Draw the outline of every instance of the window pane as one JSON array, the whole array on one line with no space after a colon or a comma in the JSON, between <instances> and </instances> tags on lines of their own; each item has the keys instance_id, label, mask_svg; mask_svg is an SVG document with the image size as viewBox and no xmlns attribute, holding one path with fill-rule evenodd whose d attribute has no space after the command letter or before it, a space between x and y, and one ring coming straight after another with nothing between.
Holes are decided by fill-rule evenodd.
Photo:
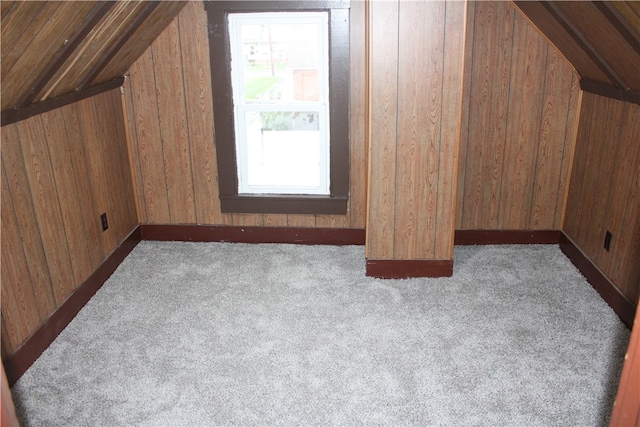
<instances>
[{"instance_id":1,"label":"window pane","mask_svg":"<svg viewBox=\"0 0 640 427\"><path fill-rule=\"evenodd\" d=\"M320 92L319 67L322 62L319 24L307 23L250 24L244 23L241 26L242 57L244 78L244 103L271 103L276 101L289 102L320 101Z\"/></svg>"},{"instance_id":2,"label":"window pane","mask_svg":"<svg viewBox=\"0 0 640 427\"><path fill-rule=\"evenodd\" d=\"M247 169L241 182L240 192L251 193L328 194L328 172L325 166L329 155L320 143L321 131L319 126L320 111L250 111L245 113L246 151L240 147L239 152L245 151Z\"/></svg>"},{"instance_id":3,"label":"window pane","mask_svg":"<svg viewBox=\"0 0 640 427\"><path fill-rule=\"evenodd\" d=\"M238 181L238 192L244 194L329 194L329 157L328 52L328 14L324 12L281 12L277 13L243 13L229 15L232 60L231 69L235 117Z\"/></svg>"}]
</instances>

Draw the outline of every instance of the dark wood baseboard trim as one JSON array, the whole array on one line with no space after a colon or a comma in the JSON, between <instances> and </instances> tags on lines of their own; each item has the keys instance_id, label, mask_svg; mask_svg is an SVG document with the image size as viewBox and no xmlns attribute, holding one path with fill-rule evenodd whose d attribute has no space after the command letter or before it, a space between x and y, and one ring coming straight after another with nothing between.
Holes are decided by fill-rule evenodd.
<instances>
[{"instance_id":1,"label":"dark wood baseboard trim","mask_svg":"<svg viewBox=\"0 0 640 427\"><path fill-rule=\"evenodd\" d=\"M440 277L451 277L453 273L453 260L444 259L406 260L395 260L367 259L366 264L366 275L372 277L388 279L427 277L435 278Z\"/></svg>"},{"instance_id":2,"label":"dark wood baseboard trim","mask_svg":"<svg viewBox=\"0 0 640 427\"><path fill-rule=\"evenodd\" d=\"M628 328L632 327L636 310L634 304L625 297L620 291L600 270L574 243L569 237L562 233L560 240L560 247L562 251L571 261L585 277L592 286L610 306Z\"/></svg>"},{"instance_id":3,"label":"dark wood baseboard trim","mask_svg":"<svg viewBox=\"0 0 640 427\"><path fill-rule=\"evenodd\" d=\"M365 245L365 230L361 229L282 227L234 226L188 225L169 225L147 224L140 226L143 240L178 241L209 242L254 243L282 243L316 245Z\"/></svg>"},{"instance_id":4,"label":"dark wood baseboard trim","mask_svg":"<svg viewBox=\"0 0 640 427\"><path fill-rule=\"evenodd\" d=\"M455 230L454 245L477 245L510 244L559 244L561 232L558 230Z\"/></svg>"},{"instance_id":5,"label":"dark wood baseboard trim","mask_svg":"<svg viewBox=\"0 0 640 427\"><path fill-rule=\"evenodd\" d=\"M3 361L10 386L14 384L49 346L78 313L95 293L99 290L120 264L141 240L140 227L136 227L117 249L107 258L103 262L97 269L12 355Z\"/></svg>"}]
</instances>

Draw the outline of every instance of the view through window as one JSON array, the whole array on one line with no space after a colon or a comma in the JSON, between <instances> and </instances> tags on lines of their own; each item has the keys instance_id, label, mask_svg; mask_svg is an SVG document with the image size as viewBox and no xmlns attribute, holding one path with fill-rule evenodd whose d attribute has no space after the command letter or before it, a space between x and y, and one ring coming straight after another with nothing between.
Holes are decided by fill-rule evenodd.
<instances>
[{"instance_id":1,"label":"view through window","mask_svg":"<svg viewBox=\"0 0 640 427\"><path fill-rule=\"evenodd\" d=\"M236 149L239 194L295 194L330 195L329 55L328 12L319 11L294 12L229 13L228 17Z\"/></svg>"}]
</instances>

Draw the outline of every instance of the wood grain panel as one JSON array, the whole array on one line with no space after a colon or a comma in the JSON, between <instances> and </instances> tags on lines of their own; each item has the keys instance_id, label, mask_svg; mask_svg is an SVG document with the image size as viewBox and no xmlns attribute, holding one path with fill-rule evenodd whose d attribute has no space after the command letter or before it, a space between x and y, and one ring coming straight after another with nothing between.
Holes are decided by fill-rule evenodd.
<instances>
[{"instance_id":1,"label":"wood grain panel","mask_svg":"<svg viewBox=\"0 0 640 427\"><path fill-rule=\"evenodd\" d=\"M502 229L527 229L530 216L531 202L536 172L536 160L537 137L540 133L541 109L545 84L545 72L548 46L541 42L534 28L528 25L518 25L514 31L514 41L507 121L506 142L499 213L499 223Z\"/></svg>"},{"instance_id":2,"label":"wood grain panel","mask_svg":"<svg viewBox=\"0 0 640 427\"><path fill-rule=\"evenodd\" d=\"M106 247L102 245L101 230L96 217L96 212L100 212L96 202L98 195L93 189L91 180L87 179L90 175L87 159L89 155L90 144L85 142L84 128L88 123L81 122L75 106L71 105L60 109L61 118L66 126L66 142L69 146L70 164L75 172L76 180L76 196L78 200L82 219L82 223L85 234L83 238L87 241L88 253L92 272L96 269L108 253Z\"/></svg>"},{"instance_id":3,"label":"wood grain panel","mask_svg":"<svg viewBox=\"0 0 640 427\"><path fill-rule=\"evenodd\" d=\"M193 1L188 2L182 1L169 1L163 0L160 4L149 16L145 21L131 36L127 42L111 60L95 80L101 82L108 81L125 74L130 68L132 58L138 58L152 43L158 36L161 31L172 21L182 8L189 4L192 8ZM196 20L191 25L196 25Z\"/></svg>"},{"instance_id":4,"label":"wood grain panel","mask_svg":"<svg viewBox=\"0 0 640 427\"><path fill-rule=\"evenodd\" d=\"M137 156L135 163L143 178L142 187L138 189L137 194L144 199L144 208L141 212L141 223L170 223L168 195L166 189L167 185L165 180L164 167L156 92L155 77L151 50L147 50L132 67L130 85L133 95L133 103L131 109L135 118L134 125L131 129L136 131L135 135L131 135L131 140L134 147L133 154Z\"/></svg>"},{"instance_id":5,"label":"wood grain panel","mask_svg":"<svg viewBox=\"0 0 640 427\"><path fill-rule=\"evenodd\" d=\"M133 185L130 170L124 123L119 90L114 90L96 96L92 98L96 111L102 111L102 117L99 123L102 138L100 142L102 157L108 185L102 184L108 195L109 204L107 212L109 213L109 229L101 234L105 236L111 236L113 244L109 248L108 255L114 250L138 223L135 203L131 203L134 199ZM95 223L99 223L97 217Z\"/></svg>"},{"instance_id":6,"label":"wood grain panel","mask_svg":"<svg viewBox=\"0 0 640 427\"><path fill-rule=\"evenodd\" d=\"M636 29L640 29L640 3L631 1L627 2L619 1L611 2L611 3L629 23L632 27Z\"/></svg>"},{"instance_id":7,"label":"wood grain panel","mask_svg":"<svg viewBox=\"0 0 640 427\"><path fill-rule=\"evenodd\" d=\"M88 171L88 177L92 189L93 195L94 207L98 213L98 220L100 214L108 212L111 205L111 201L107 187L108 177L105 167L104 154L102 146L102 132L99 125L102 112L96 106L91 99L87 99L72 105L81 124L93 122L93 126L83 126L82 130L85 140L86 147L85 154L85 160ZM116 245L115 235L107 229L107 233L101 234L100 244L104 254L110 253Z\"/></svg>"},{"instance_id":8,"label":"wood grain panel","mask_svg":"<svg viewBox=\"0 0 640 427\"><path fill-rule=\"evenodd\" d=\"M37 300L39 313L50 313L56 308L56 303L41 235L39 231L35 208L24 162L20 140L16 126L6 126L1 128L2 136L2 164L6 174L3 178L7 183L11 195L11 199L17 218L17 226L20 234L23 250L28 261L29 275Z\"/></svg>"},{"instance_id":9,"label":"wood grain panel","mask_svg":"<svg viewBox=\"0 0 640 427\"><path fill-rule=\"evenodd\" d=\"M53 76L37 97L38 100L51 98L72 92L80 87L84 79L101 57L117 39L120 34L124 32L140 10L145 6L145 2L119 2L111 8L61 67L59 71Z\"/></svg>"},{"instance_id":10,"label":"wood grain panel","mask_svg":"<svg viewBox=\"0 0 640 427\"><path fill-rule=\"evenodd\" d=\"M560 175L559 187L563 190L558 192L556 206L556 218L554 221L554 228L561 229L564 224L564 220L566 213L567 202L569 195L569 187L571 174L574 166L575 150L582 104L582 97L583 91L580 90L580 84L578 76L574 74L572 78L571 94L568 106L568 111L565 134L565 148L563 154L563 161L561 167L562 172ZM536 222L536 225L540 222Z\"/></svg>"},{"instance_id":11,"label":"wood grain panel","mask_svg":"<svg viewBox=\"0 0 640 427\"><path fill-rule=\"evenodd\" d=\"M44 2L48 4L43 7L40 14L32 22L23 34L22 39L18 41L13 49L6 45L4 39L2 44L10 49L8 53L8 65L4 65L4 51L3 55L2 85L10 90L3 90L2 110L15 106L19 98L29 87L48 63L63 46L80 23L93 6L93 2L70 3ZM6 31L16 31L16 28L10 28ZM21 45L28 41L29 45Z\"/></svg>"},{"instance_id":12,"label":"wood grain panel","mask_svg":"<svg viewBox=\"0 0 640 427\"><path fill-rule=\"evenodd\" d=\"M371 30L370 53L371 115L372 119L369 144L368 197L369 208L367 224L366 251L367 258L378 259L392 259L394 255L396 170L397 135L398 129L397 117L398 111L398 57L399 3L391 2L370 2L370 20Z\"/></svg>"},{"instance_id":13,"label":"wood grain panel","mask_svg":"<svg viewBox=\"0 0 640 427\"><path fill-rule=\"evenodd\" d=\"M364 117L351 115L351 197L346 216L289 215L281 216L265 216L261 214L221 214L219 202L211 93L211 84L206 15L201 1L189 1L177 18L130 69L130 79L125 86L125 100L128 113L132 156L142 223L157 224L184 223L240 225L278 225L350 228L354 222L364 227L365 207L365 154L361 152L364 142ZM363 110L365 97L363 56L364 52L364 3L359 1L351 9L352 28L351 65L358 71L351 74L351 104ZM161 111L162 95L168 87L174 90L179 119L169 117ZM174 212L182 210L188 214L183 218L174 218ZM182 200L189 192L193 193L191 201ZM179 46L170 45L173 40L179 40ZM168 176L179 176L178 183ZM190 181L181 181L191 175ZM174 50L179 47L179 54Z\"/></svg>"},{"instance_id":14,"label":"wood grain panel","mask_svg":"<svg viewBox=\"0 0 640 427\"><path fill-rule=\"evenodd\" d=\"M222 224L222 220L218 190L217 163L214 141L213 112L209 54L208 46L206 14L200 13L201 3L191 1L179 15L180 41L184 79L186 112L188 119L188 132L193 180L193 190L195 197L195 216L198 224Z\"/></svg>"},{"instance_id":15,"label":"wood grain panel","mask_svg":"<svg viewBox=\"0 0 640 427\"><path fill-rule=\"evenodd\" d=\"M137 135L138 130L135 116L133 94L131 87L129 76L127 74L122 87L122 96L121 103L127 125L127 140L132 179L134 190L137 213L139 223L146 222L146 211L145 198L143 194L144 182L140 165L140 156L138 146L138 140L134 139Z\"/></svg>"},{"instance_id":16,"label":"wood grain panel","mask_svg":"<svg viewBox=\"0 0 640 427\"><path fill-rule=\"evenodd\" d=\"M34 206L51 277L53 290L57 306L61 304L72 292L76 284L72 274L71 261L66 241L64 223L54 181L54 175L41 117L37 116L17 124L19 136L23 149L23 157L27 172L28 180L34 201Z\"/></svg>"},{"instance_id":17,"label":"wood grain panel","mask_svg":"<svg viewBox=\"0 0 640 427\"><path fill-rule=\"evenodd\" d=\"M424 237L434 235L436 219L440 139L440 127L442 96L442 60L444 37L443 29L445 6L444 2L437 2L438 7L429 8L418 2L407 2L399 4L398 63L397 127L395 209L394 258L402 259L433 258L433 248L421 248ZM429 29L416 33L415 28Z\"/></svg>"},{"instance_id":18,"label":"wood grain panel","mask_svg":"<svg viewBox=\"0 0 640 427\"><path fill-rule=\"evenodd\" d=\"M582 95L582 106L576 146L576 150L567 203L566 215L563 230L585 254L617 287L632 303L637 301L640 285L640 268L637 262L640 256L640 222L637 214L640 210L640 147L637 143L640 139L640 106L587 93ZM608 252L603 247L606 230L612 233L611 248Z\"/></svg>"},{"instance_id":19,"label":"wood grain panel","mask_svg":"<svg viewBox=\"0 0 640 427\"><path fill-rule=\"evenodd\" d=\"M507 2L477 2L469 9L465 67L469 70L466 82L461 144L456 221L456 229L558 229L561 224L577 118L579 89L576 76L562 58Z\"/></svg>"},{"instance_id":20,"label":"wood grain panel","mask_svg":"<svg viewBox=\"0 0 640 427\"><path fill-rule=\"evenodd\" d=\"M438 214L435 237L435 244L434 259L453 259L455 231L457 178L458 174L460 146L461 141L462 99L464 95L464 75L466 31L467 2L448 2L446 5L445 32L442 97L443 98L440 139L441 139L440 160L439 186L437 190L438 198Z\"/></svg>"},{"instance_id":21,"label":"wood grain panel","mask_svg":"<svg viewBox=\"0 0 640 427\"><path fill-rule=\"evenodd\" d=\"M472 51L471 64L465 64L471 76L468 121L463 127L467 128L467 141L461 141L461 150L466 153L460 157L468 160L460 168L464 170L464 179L459 182L464 186L457 190L465 195L458 205L459 219L456 229L498 229L498 214L504 158L508 102L513 37L514 12L499 2L483 2L475 4L473 20L473 33L468 33L467 49Z\"/></svg>"},{"instance_id":22,"label":"wood grain panel","mask_svg":"<svg viewBox=\"0 0 640 427\"><path fill-rule=\"evenodd\" d=\"M316 227L316 215L306 215L298 214L300 215L291 214L287 214L287 226L292 227Z\"/></svg>"},{"instance_id":23,"label":"wood grain panel","mask_svg":"<svg viewBox=\"0 0 640 427\"><path fill-rule=\"evenodd\" d=\"M78 193L75 173L71 156L65 122L59 109L41 115L42 123L44 127L48 146L56 148L50 150L54 181L58 200L60 207L71 264L74 281L74 287L84 281L93 271L94 266L89 257L86 235Z\"/></svg>"},{"instance_id":24,"label":"wood grain panel","mask_svg":"<svg viewBox=\"0 0 640 427\"><path fill-rule=\"evenodd\" d=\"M453 232L461 114L466 7L464 3L446 2L399 2L372 3L370 60L371 58L371 127L369 179L369 219L367 225L367 258L378 260L449 260L453 253Z\"/></svg>"},{"instance_id":25,"label":"wood grain panel","mask_svg":"<svg viewBox=\"0 0 640 427\"><path fill-rule=\"evenodd\" d=\"M560 51L580 73L581 77L588 80L605 83L609 83L609 78L596 64L594 60L585 52L569 33L560 25L544 6L540 1L514 1L514 4L525 14L546 37L546 39Z\"/></svg>"},{"instance_id":26,"label":"wood grain panel","mask_svg":"<svg viewBox=\"0 0 640 427\"><path fill-rule=\"evenodd\" d=\"M594 149L587 157L594 162L588 162L586 167L592 170L598 170L598 175L590 174L584 180L583 185L589 185L589 196L583 200L591 207L589 214L589 222L593 225L586 229L585 240L588 246L581 246L582 250L599 254L592 260L599 264L603 263L603 251L598 251L603 245L606 231L604 227L604 217L607 210L607 198L602 196L612 191L613 170L617 167L621 156L620 150L625 148L620 142L620 133L626 131L619 125L626 122L624 103L608 99L606 103L598 103L603 107L598 116L592 118L596 120L603 120L603 125L592 129L593 143L589 146ZM593 114L598 114L597 107Z\"/></svg>"},{"instance_id":27,"label":"wood grain panel","mask_svg":"<svg viewBox=\"0 0 640 427\"><path fill-rule=\"evenodd\" d=\"M156 74L156 90L165 169L165 175L168 197L171 202L169 206L169 216L171 223L192 223L196 222L195 211L191 159L185 107L185 99L182 76L182 61L180 51L180 39L177 18L167 28L157 39L152 48L154 55L154 67L162 70L162 65L166 60L177 66L164 68L162 72ZM162 55L155 55L158 50Z\"/></svg>"},{"instance_id":28,"label":"wood grain panel","mask_svg":"<svg viewBox=\"0 0 640 427\"><path fill-rule=\"evenodd\" d=\"M28 261L22 248L21 239L18 229L17 220L6 179L2 176L2 224L3 228L1 236L2 267L1 271L2 291L2 314L7 331L10 348L15 348L34 331L43 319L31 284Z\"/></svg>"},{"instance_id":29,"label":"wood grain panel","mask_svg":"<svg viewBox=\"0 0 640 427\"><path fill-rule=\"evenodd\" d=\"M618 30L601 12L593 2L582 2L578 5L568 2L559 1L555 3L569 18L574 26L583 34L585 38L612 68L625 84L633 88L640 88L640 61L631 59L639 55Z\"/></svg>"},{"instance_id":30,"label":"wood grain panel","mask_svg":"<svg viewBox=\"0 0 640 427\"><path fill-rule=\"evenodd\" d=\"M6 19L3 18L1 34L2 46L2 63L0 66L3 83L5 77L13 68L23 55L24 51L28 47L39 32L41 27L48 17L60 7L61 2L19 2Z\"/></svg>"},{"instance_id":31,"label":"wood grain panel","mask_svg":"<svg viewBox=\"0 0 640 427\"><path fill-rule=\"evenodd\" d=\"M137 225L131 180L128 176L127 150L119 89L93 97L2 128L2 285L2 319L11 338L3 352L4 357L10 357L26 339L61 306L80 284L86 281ZM100 231L100 215L106 211L110 222L108 231Z\"/></svg>"},{"instance_id":32,"label":"wood grain panel","mask_svg":"<svg viewBox=\"0 0 640 427\"><path fill-rule=\"evenodd\" d=\"M463 84L460 126L460 138L458 158L459 163L457 180L456 203L455 226L458 230L463 222L463 210L465 201L466 189L466 175L469 169L468 165L468 146L470 131L469 124L470 120L472 77L472 73L469 71L473 69L475 30L476 2L468 2L465 19L466 24L465 33L465 42L464 57L465 71L463 75Z\"/></svg>"},{"instance_id":33,"label":"wood grain panel","mask_svg":"<svg viewBox=\"0 0 640 427\"><path fill-rule=\"evenodd\" d=\"M350 89L351 93L350 102L350 182L351 190L348 208L349 214L348 227L365 229L366 217L366 193L364 188L367 177L367 156L368 151L365 138L366 93L365 88L366 69L365 30L365 0L355 0L351 3L350 20Z\"/></svg>"},{"instance_id":34,"label":"wood grain panel","mask_svg":"<svg viewBox=\"0 0 640 427\"><path fill-rule=\"evenodd\" d=\"M560 225L559 221L562 205L558 206L558 197L564 193L563 179L567 172L562 170L565 162L558 160L570 155L565 144L556 144L555 141L565 141L567 137L567 123L554 119L558 116L566 118L571 98L565 95L572 92L572 81L564 78L556 69L562 66L562 59L555 49L547 49L546 66L546 74L542 104L535 169L535 180L532 195L529 223L529 229L540 228L545 218L553 222L552 229L559 229Z\"/></svg>"}]
</instances>

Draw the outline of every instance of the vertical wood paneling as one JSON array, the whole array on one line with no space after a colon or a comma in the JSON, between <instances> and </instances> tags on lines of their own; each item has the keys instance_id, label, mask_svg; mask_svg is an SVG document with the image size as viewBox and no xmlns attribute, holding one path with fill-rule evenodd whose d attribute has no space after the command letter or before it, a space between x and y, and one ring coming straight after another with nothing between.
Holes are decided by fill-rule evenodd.
<instances>
[{"instance_id":1,"label":"vertical wood paneling","mask_svg":"<svg viewBox=\"0 0 640 427\"><path fill-rule=\"evenodd\" d=\"M415 259L422 249L421 244L424 236L432 236L435 227L436 193L433 188L438 184L437 179L440 126L441 85L439 72L426 73L425 70L438 70L441 66L442 47L443 41L444 3L439 1L437 10L431 10L416 2L400 3L398 38L398 57L397 136L396 157L395 210L394 257L401 259ZM422 36L422 31L416 33L416 28L428 29L429 37Z\"/></svg>"},{"instance_id":2,"label":"vertical wood paneling","mask_svg":"<svg viewBox=\"0 0 640 427\"><path fill-rule=\"evenodd\" d=\"M107 185L102 184L106 189L110 204L107 210L110 214L109 229L102 235L111 235L113 239L113 246L108 249L110 254L121 241L123 236L127 235L138 222L135 203L122 203L121 200L133 200L134 196L126 140L125 129L121 104L120 94L118 90L113 90L96 96L92 98L96 111L102 111L102 119L99 123L101 130L102 138L100 144L105 173L108 178ZM97 226L100 221L94 222Z\"/></svg>"},{"instance_id":3,"label":"vertical wood paneling","mask_svg":"<svg viewBox=\"0 0 640 427\"><path fill-rule=\"evenodd\" d=\"M536 165L537 158L536 153L541 118L542 96L546 85L545 72L548 46L540 38L533 27L524 23L514 28L514 40L507 120L506 141L500 200L499 222L503 229L528 229L531 207L531 197L537 170Z\"/></svg>"},{"instance_id":4,"label":"vertical wood paneling","mask_svg":"<svg viewBox=\"0 0 640 427\"><path fill-rule=\"evenodd\" d=\"M87 166L88 174L87 178L91 184L93 196L94 206L99 215L104 212L108 212L111 202L107 186L109 181L105 167L104 151L101 144L102 135L99 123L103 112L97 109L92 99L87 99L77 103L72 106L79 119L80 123L94 123L94 126L83 126L82 131L86 147L85 152L85 161ZM116 244L116 240L111 228L106 233L102 233L100 241L102 248L103 254L109 254ZM95 221L99 221L99 217Z\"/></svg>"},{"instance_id":5,"label":"vertical wood paneling","mask_svg":"<svg viewBox=\"0 0 640 427\"><path fill-rule=\"evenodd\" d=\"M464 58L465 70L463 77L462 110L460 124L461 132L460 132L459 155L458 159L459 163L457 183L456 200L456 220L455 225L459 229L462 223L464 202L467 189L466 175L469 169L467 166L468 158L469 127L471 104L472 73L469 71L473 69L474 59L475 24L476 8L476 2L468 2L465 20L466 21Z\"/></svg>"},{"instance_id":6,"label":"vertical wood paneling","mask_svg":"<svg viewBox=\"0 0 640 427\"><path fill-rule=\"evenodd\" d=\"M175 20L130 69L130 79L125 88L133 163L142 223L170 224L189 223L205 224L324 227L364 227L366 211L365 206L365 178L366 171L364 146L364 3L360 1L353 2L351 10L351 68L351 102L352 108L350 138L351 179L350 198L347 215L292 215L222 214L220 210L211 91L211 83L206 14L201 1L190 1Z\"/></svg>"},{"instance_id":7,"label":"vertical wood paneling","mask_svg":"<svg viewBox=\"0 0 640 427\"><path fill-rule=\"evenodd\" d=\"M637 217L640 210L640 114L640 106L610 99L584 92L582 102L574 163L567 202L566 215L563 230L574 242L622 292L632 303L637 301L640 288L640 222ZM611 248L608 252L603 247L606 230L612 233Z\"/></svg>"},{"instance_id":8,"label":"vertical wood paneling","mask_svg":"<svg viewBox=\"0 0 640 427\"><path fill-rule=\"evenodd\" d=\"M2 110L13 107L21 95L21 91L16 89L23 87L25 82L24 77L25 73L31 73L34 65L32 58L25 52L32 46L42 46L43 42L51 42L52 34L41 30L45 27L52 27L48 24L50 16L56 16L54 26L67 22L58 15L61 11L66 14L66 6L60 2L24 2L19 9L10 15L11 20L2 23L2 62L0 66L2 70L2 87L11 89L2 91ZM43 55L52 55L53 50ZM32 75L38 76L37 72Z\"/></svg>"},{"instance_id":9,"label":"vertical wood paneling","mask_svg":"<svg viewBox=\"0 0 640 427\"><path fill-rule=\"evenodd\" d=\"M106 13L104 17L84 39L80 45L49 81L38 95L38 100L56 97L70 92L79 88L95 64L99 62L101 58L117 39L119 35L123 33L139 11L146 5L142 2L119 2Z\"/></svg>"},{"instance_id":10,"label":"vertical wood paneling","mask_svg":"<svg viewBox=\"0 0 640 427\"><path fill-rule=\"evenodd\" d=\"M399 3L395 1L370 3L371 25L370 79L372 87L371 110L371 136L369 151L368 191L369 205L366 239L367 257L374 259L392 259L394 255L396 173L397 132L398 126L397 120L398 108L398 57Z\"/></svg>"},{"instance_id":11,"label":"vertical wood paneling","mask_svg":"<svg viewBox=\"0 0 640 427\"><path fill-rule=\"evenodd\" d=\"M561 229L564 223L565 216L569 191L569 182L574 164L575 146L582 103L582 92L579 86L579 77L575 74L572 79L571 92L567 110L567 120L565 128L565 141L563 153L563 160L560 166L559 180L559 188L556 200L556 215L554 221L554 229ZM541 222L535 222L536 227Z\"/></svg>"},{"instance_id":12,"label":"vertical wood paneling","mask_svg":"<svg viewBox=\"0 0 640 427\"><path fill-rule=\"evenodd\" d=\"M91 220L92 217L97 210L94 199L94 195L90 181L84 178L89 176L89 171L86 160L87 156L84 136L82 132L83 125L79 122L79 118L73 106L68 106L59 110L63 120L66 125L66 141L69 147L69 161L75 173L76 187L76 194L79 204L79 209L82 219L82 226L85 234L83 237L87 242L88 248L96 248L87 252L90 259L90 272L94 271L99 265L107 254L102 246L99 231L99 225L95 219Z\"/></svg>"},{"instance_id":13,"label":"vertical wood paneling","mask_svg":"<svg viewBox=\"0 0 640 427\"><path fill-rule=\"evenodd\" d=\"M162 69L156 76L156 89L165 174L168 197L172 202L169 206L169 218L172 223L196 223L191 165L191 157L188 134L183 81L183 67L180 49L180 35L176 18L158 38L152 48L155 69ZM171 66L165 68L161 65L168 61Z\"/></svg>"},{"instance_id":14,"label":"vertical wood paneling","mask_svg":"<svg viewBox=\"0 0 640 427\"><path fill-rule=\"evenodd\" d=\"M44 127L48 147L56 147L50 151L55 186L63 220L64 228L72 269L75 284L81 284L93 271L93 266L90 260L86 237L88 233L84 229L84 225L77 187L64 119L59 109L41 115L42 123Z\"/></svg>"},{"instance_id":15,"label":"vertical wood paneling","mask_svg":"<svg viewBox=\"0 0 640 427\"><path fill-rule=\"evenodd\" d=\"M40 314L38 304L33 290L28 267L28 261L22 248L21 240L18 230L16 215L3 169L2 178L2 223L3 229L1 235L1 257L2 267L1 271L2 291L2 315L7 332L10 348L16 348L43 320Z\"/></svg>"},{"instance_id":16,"label":"vertical wood paneling","mask_svg":"<svg viewBox=\"0 0 640 427\"><path fill-rule=\"evenodd\" d=\"M215 148L213 143L214 139L212 93L210 74L210 66L208 46L206 13L198 13L197 4L192 2L188 4L179 16L180 40L182 59L182 65L184 69L184 90L189 130L188 135L190 147L191 163L193 178L193 190L195 197L195 211L197 223L204 224L218 224L222 223L218 190L217 163Z\"/></svg>"},{"instance_id":17,"label":"vertical wood paneling","mask_svg":"<svg viewBox=\"0 0 640 427\"><path fill-rule=\"evenodd\" d=\"M50 313L55 309L56 304L42 239L38 226L34 204L22 153L21 144L16 126L6 126L1 128L2 136L2 165L7 174L3 178L7 183L11 197L11 201L17 217L17 226L20 234L20 238L25 256L28 260L29 277L36 296L40 313Z\"/></svg>"},{"instance_id":18,"label":"vertical wood paneling","mask_svg":"<svg viewBox=\"0 0 640 427\"><path fill-rule=\"evenodd\" d=\"M567 111L571 98L566 98L566 93L571 93L573 80L570 75L557 72L557 68L562 65L563 60L554 49L547 49L546 68L546 75L542 105L542 114L538 136L538 142L536 162L535 183L533 190L530 213L529 228L533 229L540 228L545 218L552 219L551 215L553 211L553 228L559 228L558 218L563 206L558 206L558 195L565 191L561 181L562 167L557 167L558 160L569 154L565 152L565 146L554 142L566 140L567 124L554 119L559 115Z\"/></svg>"},{"instance_id":19,"label":"vertical wood paneling","mask_svg":"<svg viewBox=\"0 0 640 427\"><path fill-rule=\"evenodd\" d=\"M367 257L371 259L451 259L453 252L453 235L462 97L465 20L465 3L441 2L400 1L371 3L371 113L372 120L369 181L369 217L367 227Z\"/></svg>"},{"instance_id":20,"label":"vertical wood paneling","mask_svg":"<svg viewBox=\"0 0 640 427\"><path fill-rule=\"evenodd\" d=\"M135 168L139 168L142 179L142 187L138 189L138 195L143 197L141 216L140 220L144 223L157 224L170 223L169 210L169 203L164 171L164 159L162 149L157 103L155 77L153 66L152 53L149 48L132 67L131 72L130 88L134 88L132 92L133 103L131 109L135 118L135 128L136 134L131 136L131 140L134 147L133 153L139 155L135 160Z\"/></svg>"},{"instance_id":21,"label":"vertical wood paneling","mask_svg":"<svg viewBox=\"0 0 640 427\"><path fill-rule=\"evenodd\" d=\"M60 305L72 292L76 284L72 275L70 255L66 243L65 229L54 180L54 175L41 117L37 116L17 124L18 132L23 151L23 158L27 171L28 182L31 189L38 224L50 272L56 305Z\"/></svg>"},{"instance_id":22,"label":"vertical wood paneling","mask_svg":"<svg viewBox=\"0 0 640 427\"><path fill-rule=\"evenodd\" d=\"M462 203L458 203L459 221L456 228L463 229L498 228L498 213L503 169L508 108L508 101L513 37L514 11L499 2L477 2L474 7L473 26L469 25L474 31L467 41L467 48L472 50L472 64L466 63L466 72L471 74L469 109L469 122L462 126L468 128L467 141L461 141L461 149L466 152L462 157L468 160L460 168L465 169L463 185L458 191L463 194Z\"/></svg>"},{"instance_id":23,"label":"vertical wood paneling","mask_svg":"<svg viewBox=\"0 0 640 427\"><path fill-rule=\"evenodd\" d=\"M130 156L130 163L138 216L139 223L147 223L146 197L144 197L144 181L142 175L141 158L138 144L139 140L131 138L137 138L138 132L138 126L144 126L144 122L138 124L135 117L133 93L130 87L130 79L127 77L124 82L121 95L125 98L121 100L123 112L126 112L127 127L128 135L127 140Z\"/></svg>"},{"instance_id":24,"label":"vertical wood paneling","mask_svg":"<svg viewBox=\"0 0 640 427\"><path fill-rule=\"evenodd\" d=\"M9 340L3 340L3 355L11 355L105 259L137 225L124 130L118 89L2 128L2 318ZM100 215L106 211L110 222L108 231L101 232Z\"/></svg>"},{"instance_id":25,"label":"vertical wood paneling","mask_svg":"<svg viewBox=\"0 0 640 427\"><path fill-rule=\"evenodd\" d=\"M463 116L456 221L456 229L558 229L561 225L575 132L579 92L573 71L556 51L506 2L477 2L469 8L465 68L467 75Z\"/></svg>"},{"instance_id":26,"label":"vertical wood paneling","mask_svg":"<svg viewBox=\"0 0 640 427\"><path fill-rule=\"evenodd\" d=\"M442 90L443 94L442 121L440 136L441 141L440 158L439 162L440 168L444 173L439 174L440 185L437 191L438 197L438 218L435 237L435 257L441 259L452 259L455 228L457 183L461 137L461 111L464 80L463 71L466 54L464 49L466 36L466 2L446 2L445 34Z\"/></svg>"},{"instance_id":27,"label":"vertical wood paneling","mask_svg":"<svg viewBox=\"0 0 640 427\"><path fill-rule=\"evenodd\" d=\"M365 2L361 0L355 0L351 2L350 21L350 65L350 88L352 95L350 99L350 178L351 188L349 204L349 216L348 227L355 228L365 228L366 216L366 193L364 188L367 176L366 168L368 163L366 158L367 150L365 136L365 117L366 113L365 102L365 75L366 71L365 50Z\"/></svg>"}]
</instances>

